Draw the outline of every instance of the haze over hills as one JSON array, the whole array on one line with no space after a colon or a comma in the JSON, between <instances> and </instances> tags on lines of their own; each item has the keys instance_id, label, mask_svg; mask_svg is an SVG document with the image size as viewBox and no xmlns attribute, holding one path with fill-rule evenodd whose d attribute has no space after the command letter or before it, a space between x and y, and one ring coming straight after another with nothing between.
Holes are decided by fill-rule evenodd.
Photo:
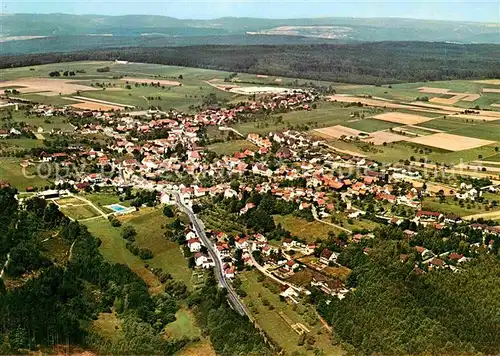
<instances>
[{"instance_id":1,"label":"haze over hills","mask_svg":"<svg viewBox=\"0 0 500 356\"><path fill-rule=\"evenodd\" d=\"M4 14L0 19L0 37L2 54L11 53L26 53L50 51L69 51L90 48L102 48L132 46L140 46L142 42L147 42L149 46L177 46L203 44L286 44L309 43L339 43L389 41L433 41L463 43L500 43L500 26L496 24L391 18L334 18L271 19L227 17L209 20L200 20L180 19L164 16L138 15L115 16L52 14ZM87 41L73 36L88 36Z\"/></svg>"}]
</instances>

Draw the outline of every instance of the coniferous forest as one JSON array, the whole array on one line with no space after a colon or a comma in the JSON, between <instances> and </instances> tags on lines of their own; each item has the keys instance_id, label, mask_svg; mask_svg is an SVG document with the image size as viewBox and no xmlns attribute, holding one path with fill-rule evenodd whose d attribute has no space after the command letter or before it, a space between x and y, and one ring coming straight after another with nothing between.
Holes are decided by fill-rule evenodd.
<instances>
[{"instance_id":1,"label":"coniferous forest","mask_svg":"<svg viewBox=\"0 0 500 356\"><path fill-rule=\"evenodd\" d=\"M113 60L117 59L138 62L163 64L221 70L235 72L245 72L307 79L366 84L376 84L480 78L498 78L500 74L500 49L498 45L481 44L471 45L425 42L376 42L372 43L344 44L282 45L227 46L213 45L201 46L134 48L91 50L76 52L0 56L0 68L4 68L70 61L93 60Z\"/></svg>"}]
</instances>

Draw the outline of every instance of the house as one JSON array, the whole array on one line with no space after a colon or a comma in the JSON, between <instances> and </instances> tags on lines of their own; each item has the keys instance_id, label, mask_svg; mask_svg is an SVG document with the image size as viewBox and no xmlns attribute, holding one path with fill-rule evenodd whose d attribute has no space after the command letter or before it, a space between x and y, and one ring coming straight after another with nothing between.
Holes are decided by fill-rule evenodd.
<instances>
[{"instance_id":1,"label":"house","mask_svg":"<svg viewBox=\"0 0 500 356\"><path fill-rule=\"evenodd\" d=\"M433 257L429 262L429 266L435 268L440 268L444 267L445 263L444 261L436 257Z\"/></svg>"},{"instance_id":2,"label":"house","mask_svg":"<svg viewBox=\"0 0 500 356\"><path fill-rule=\"evenodd\" d=\"M294 298L298 298L298 294L292 287L288 287L288 288L280 293L280 296L286 299L290 299L294 304L298 304L298 301Z\"/></svg>"},{"instance_id":3,"label":"house","mask_svg":"<svg viewBox=\"0 0 500 356\"><path fill-rule=\"evenodd\" d=\"M215 262L207 255L199 252L197 253L196 253L194 257L195 259L195 263L197 267L206 268L208 268L207 269L215 266Z\"/></svg>"},{"instance_id":4,"label":"house","mask_svg":"<svg viewBox=\"0 0 500 356\"><path fill-rule=\"evenodd\" d=\"M216 246L219 257L222 258L229 257L230 255L230 250L227 244L220 244Z\"/></svg>"},{"instance_id":5,"label":"house","mask_svg":"<svg viewBox=\"0 0 500 356\"><path fill-rule=\"evenodd\" d=\"M255 204L253 203L248 203L240 210L239 214L242 215L246 214L250 209L255 208Z\"/></svg>"},{"instance_id":6,"label":"house","mask_svg":"<svg viewBox=\"0 0 500 356\"><path fill-rule=\"evenodd\" d=\"M199 238L192 238L187 241L188 248L189 248L191 252L199 252L201 248L201 242Z\"/></svg>"},{"instance_id":7,"label":"house","mask_svg":"<svg viewBox=\"0 0 500 356\"><path fill-rule=\"evenodd\" d=\"M321 252L320 257L320 262L324 264L329 264L330 261L336 261L336 260L338 257L338 253L331 251L328 249L326 248Z\"/></svg>"},{"instance_id":8,"label":"house","mask_svg":"<svg viewBox=\"0 0 500 356\"><path fill-rule=\"evenodd\" d=\"M237 238L235 241L235 247L238 249L247 249L248 247L248 243L246 238Z\"/></svg>"},{"instance_id":9,"label":"house","mask_svg":"<svg viewBox=\"0 0 500 356\"><path fill-rule=\"evenodd\" d=\"M417 219L434 220L438 220L444 215L441 213L437 212L433 212L420 210L416 213L416 217Z\"/></svg>"},{"instance_id":10,"label":"house","mask_svg":"<svg viewBox=\"0 0 500 356\"><path fill-rule=\"evenodd\" d=\"M233 266L225 266L224 270L224 274L226 278L234 278L235 276L235 267Z\"/></svg>"},{"instance_id":11,"label":"house","mask_svg":"<svg viewBox=\"0 0 500 356\"><path fill-rule=\"evenodd\" d=\"M293 153L288 147L282 146L277 151L275 155L277 158L284 159L288 159L292 157L293 155Z\"/></svg>"},{"instance_id":12,"label":"house","mask_svg":"<svg viewBox=\"0 0 500 356\"><path fill-rule=\"evenodd\" d=\"M185 239L188 240L194 239L198 237L197 236L194 231L193 231L189 229L187 230L186 231Z\"/></svg>"},{"instance_id":13,"label":"house","mask_svg":"<svg viewBox=\"0 0 500 356\"><path fill-rule=\"evenodd\" d=\"M462 222L462 219L458 216L454 214L447 214L444 219L444 222L450 224L458 224Z\"/></svg>"},{"instance_id":14,"label":"house","mask_svg":"<svg viewBox=\"0 0 500 356\"><path fill-rule=\"evenodd\" d=\"M299 267L299 263L298 265L294 260L288 260L287 263L287 268L290 270L294 270L294 269Z\"/></svg>"}]
</instances>

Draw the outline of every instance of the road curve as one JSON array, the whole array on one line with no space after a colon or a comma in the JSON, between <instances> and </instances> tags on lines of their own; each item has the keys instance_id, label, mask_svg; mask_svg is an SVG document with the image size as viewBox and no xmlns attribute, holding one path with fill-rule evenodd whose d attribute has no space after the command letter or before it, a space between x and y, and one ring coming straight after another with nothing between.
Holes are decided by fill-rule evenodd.
<instances>
[{"instance_id":1,"label":"road curve","mask_svg":"<svg viewBox=\"0 0 500 356\"><path fill-rule=\"evenodd\" d=\"M241 316L246 315L249 319L253 321L250 313L238 296L232 286L229 284L224 275L222 264L215 250L213 245L206 235L202 222L201 222L190 208L184 204L178 192L174 191L168 191L174 195L177 205L189 218L198 236L202 241L205 246L206 246L210 256L213 260L215 264L215 274L220 286L224 287L228 292L227 296L230 304Z\"/></svg>"}]
</instances>

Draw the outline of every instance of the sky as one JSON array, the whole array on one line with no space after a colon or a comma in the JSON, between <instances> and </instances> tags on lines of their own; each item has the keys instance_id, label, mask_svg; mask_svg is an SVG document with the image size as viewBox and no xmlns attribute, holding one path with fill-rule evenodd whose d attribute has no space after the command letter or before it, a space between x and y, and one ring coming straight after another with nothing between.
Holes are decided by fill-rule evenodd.
<instances>
[{"instance_id":1,"label":"sky","mask_svg":"<svg viewBox=\"0 0 500 356\"><path fill-rule=\"evenodd\" d=\"M500 0L415 0L411 1L399 0L340 0L297 0L293 1L287 0L161 0L152 1L128 0L59 0L55 1L45 0L0 0L3 13L59 13L82 14L118 15L135 14L162 15L188 19L209 19L228 16L243 17L274 18L337 17L397 17L440 20L489 22L500 23Z\"/></svg>"}]
</instances>

